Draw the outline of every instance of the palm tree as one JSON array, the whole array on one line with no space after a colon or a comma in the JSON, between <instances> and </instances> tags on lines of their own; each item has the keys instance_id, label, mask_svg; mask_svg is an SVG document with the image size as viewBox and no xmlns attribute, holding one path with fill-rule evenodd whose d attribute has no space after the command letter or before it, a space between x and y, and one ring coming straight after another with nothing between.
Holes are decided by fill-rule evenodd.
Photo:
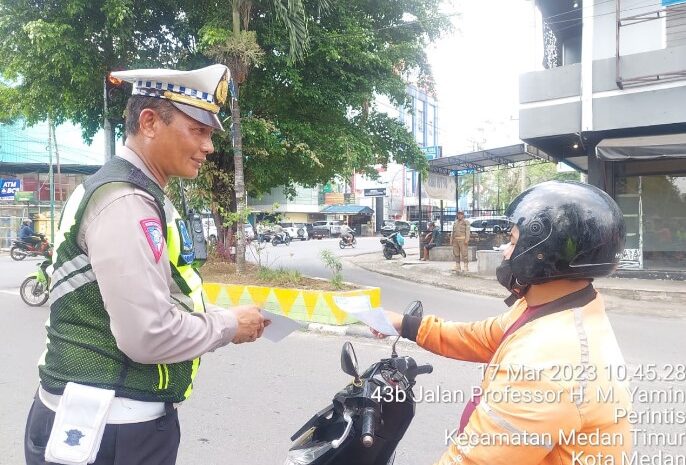
<instances>
[{"instance_id":1,"label":"palm tree","mask_svg":"<svg viewBox=\"0 0 686 465\"><path fill-rule=\"evenodd\" d=\"M283 25L289 36L289 56L292 61L300 61L308 49L307 14L302 0L231 0L232 26L230 31L213 28L204 28L205 42L208 46L205 54L225 64L231 72L231 94L230 98L232 142L234 161L234 190L238 215L237 228L238 239L236 245L236 261L238 272L242 272L245 267L245 248L244 223L247 211L243 164L241 121L239 99L239 89L247 79L250 68L260 63L265 54L257 42L255 33L249 30L251 15L254 6L271 8L279 22ZM318 0L318 7L321 11L329 8L328 0Z\"/></svg>"}]
</instances>

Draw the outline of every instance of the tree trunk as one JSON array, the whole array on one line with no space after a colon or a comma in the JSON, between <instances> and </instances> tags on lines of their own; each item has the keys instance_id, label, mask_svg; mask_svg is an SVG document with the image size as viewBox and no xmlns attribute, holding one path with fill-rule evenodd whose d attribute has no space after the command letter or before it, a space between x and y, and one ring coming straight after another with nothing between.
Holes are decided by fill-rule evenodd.
<instances>
[{"instance_id":1,"label":"tree trunk","mask_svg":"<svg viewBox=\"0 0 686 465\"><path fill-rule=\"evenodd\" d=\"M242 150L242 139L240 113L240 108L237 97L232 100L231 116L232 114L232 131L235 173L234 174L236 204L238 215L238 219L236 227L237 236L236 245L236 258L237 272L242 273L245 269L245 254L246 246L245 242L244 225L242 215L247 210L245 191Z\"/></svg>"}]
</instances>

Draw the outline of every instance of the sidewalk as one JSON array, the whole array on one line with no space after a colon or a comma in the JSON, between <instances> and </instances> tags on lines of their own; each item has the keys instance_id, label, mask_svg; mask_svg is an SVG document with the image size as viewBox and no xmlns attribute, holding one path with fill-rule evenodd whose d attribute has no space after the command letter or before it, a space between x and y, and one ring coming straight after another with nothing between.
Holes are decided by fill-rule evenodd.
<instances>
[{"instance_id":1,"label":"sidewalk","mask_svg":"<svg viewBox=\"0 0 686 465\"><path fill-rule=\"evenodd\" d=\"M455 262L419 261L418 249L409 249L407 258L395 257L391 260L385 260L380 252L355 256L346 258L347 261L366 270L401 279L467 293L506 298L509 294L497 281L494 276L484 276L476 274L477 262L470 262L470 273L456 274L454 270ZM612 312L618 313L637 314L678 318L686 318L686 282L682 281L636 279L628 278L601 278L594 280L594 287L605 297L607 309Z\"/></svg>"}]
</instances>

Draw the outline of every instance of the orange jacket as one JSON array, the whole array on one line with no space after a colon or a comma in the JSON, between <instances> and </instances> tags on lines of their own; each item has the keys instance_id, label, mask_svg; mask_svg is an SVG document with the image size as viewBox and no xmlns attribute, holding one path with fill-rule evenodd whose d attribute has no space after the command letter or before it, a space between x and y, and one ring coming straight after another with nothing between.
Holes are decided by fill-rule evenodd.
<instances>
[{"instance_id":1,"label":"orange jacket","mask_svg":"<svg viewBox=\"0 0 686 465\"><path fill-rule=\"evenodd\" d=\"M479 406L473 412L463 433L453 435L445 452L436 465L500 464L513 465L539 464L543 465L585 463L585 457L601 458L593 463L605 463L605 457L612 456L615 463L621 463L623 453L630 457L632 442L627 415L631 412L631 402L627 384L617 380L616 367L625 363L606 314L602 297L598 296L586 306L541 317L523 326L500 344L504 332L528 307L524 299L520 299L508 312L480 322L468 323L445 322L431 315L423 319L417 335L417 343L429 351L455 359L486 363L490 362L481 385L482 397Z\"/></svg>"}]
</instances>

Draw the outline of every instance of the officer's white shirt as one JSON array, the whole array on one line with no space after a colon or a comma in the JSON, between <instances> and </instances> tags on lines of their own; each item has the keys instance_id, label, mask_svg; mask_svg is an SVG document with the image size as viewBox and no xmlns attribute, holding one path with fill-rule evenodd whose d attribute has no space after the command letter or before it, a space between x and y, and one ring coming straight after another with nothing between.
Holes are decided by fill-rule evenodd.
<instances>
[{"instance_id":1,"label":"officer's white shirt","mask_svg":"<svg viewBox=\"0 0 686 465\"><path fill-rule=\"evenodd\" d=\"M176 286L173 280L165 241L161 255L157 260L140 221L152 218L162 219L152 196L128 183L111 183L100 188L93 194L84 214L77 239L78 244L88 255L99 285L105 306L110 318L110 327L120 350L133 360L140 363L171 363L190 360L229 343L236 334L237 319L231 311L206 303L207 313L190 313L176 306L171 296ZM137 154L124 146L117 155L132 163L152 179L156 181Z\"/></svg>"}]
</instances>

